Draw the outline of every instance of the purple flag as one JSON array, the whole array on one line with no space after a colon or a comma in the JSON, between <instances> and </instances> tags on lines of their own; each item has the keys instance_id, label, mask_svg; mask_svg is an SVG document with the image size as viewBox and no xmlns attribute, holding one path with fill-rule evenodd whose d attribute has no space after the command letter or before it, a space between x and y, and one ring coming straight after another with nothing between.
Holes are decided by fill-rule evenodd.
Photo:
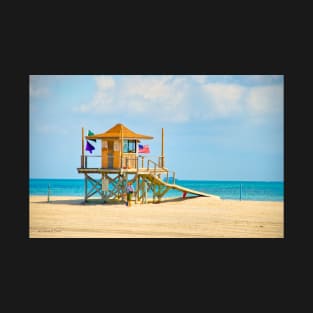
<instances>
[{"instance_id":1,"label":"purple flag","mask_svg":"<svg viewBox=\"0 0 313 313\"><path fill-rule=\"evenodd\" d=\"M94 150L96 148L87 141L86 147L85 150L90 152L91 154L93 149Z\"/></svg>"}]
</instances>

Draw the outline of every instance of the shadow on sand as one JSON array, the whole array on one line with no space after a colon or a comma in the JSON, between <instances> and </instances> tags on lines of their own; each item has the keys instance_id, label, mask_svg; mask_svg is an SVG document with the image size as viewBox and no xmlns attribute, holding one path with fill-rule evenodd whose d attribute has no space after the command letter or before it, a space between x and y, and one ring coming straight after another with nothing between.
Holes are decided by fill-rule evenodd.
<instances>
[{"instance_id":1,"label":"shadow on sand","mask_svg":"<svg viewBox=\"0 0 313 313\"><path fill-rule=\"evenodd\" d=\"M86 202L82 199L50 199L50 201L33 201L33 203L41 203L59 205L82 205L86 206L91 205L120 205L125 206L125 202L124 201L114 200L113 199L106 202L105 202L101 199L90 199ZM158 202L153 203L152 199L150 200L149 198L148 203L150 204L167 203L185 201L189 199L196 198L199 196L191 196L184 198L180 197L176 198L166 198ZM131 205L135 205L134 200Z\"/></svg>"},{"instance_id":2,"label":"shadow on sand","mask_svg":"<svg viewBox=\"0 0 313 313\"><path fill-rule=\"evenodd\" d=\"M118 201L110 200L110 202L105 202L101 199L88 199L88 201L86 202L82 199L55 199L57 200L50 199L50 201L36 201L33 203L41 203L57 205L65 205L63 204L70 205L82 205L86 206L91 205L125 205L125 203L121 201Z\"/></svg>"},{"instance_id":3,"label":"shadow on sand","mask_svg":"<svg viewBox=\"0 0 313 313\"><path fill-rule=\"evenodd\" d=\"M166 198L164 199L159 202L156 202L153 204L164 203L179 202L188 200L189 199L197 198L200 196L189 196L191 197L181 198L183 197L171 198ZM148 203L152 203L154 202L150 202Z\"/></svg>"}]
</instances>

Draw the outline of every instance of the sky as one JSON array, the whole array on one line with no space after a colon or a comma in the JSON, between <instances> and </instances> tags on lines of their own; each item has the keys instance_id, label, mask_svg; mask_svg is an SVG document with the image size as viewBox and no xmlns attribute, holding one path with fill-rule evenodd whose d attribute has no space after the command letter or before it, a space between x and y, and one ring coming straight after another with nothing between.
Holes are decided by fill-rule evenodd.
<instances>
[{"instance_id":1,"label":"sky","mask_svg":"<svg viewBox=\"0 0 313 313\"><path fill-rule=\"evenodd\" d=\"M153 140L143 140L141 144L148 144L151 150L150 158L155 161L161 154L161 134L164 127L164 142L165 166L171 171L175 171L177 179L205 180L284 181L284 75L29 75L29 168L30 178L83 178L83 174L78 174L77 169L80 165L82 126L87 136L88 129L97 134L105 132L119 122L137 133L153 136ZM101 145L99 141L92 143L96 148L92 155L101 155ZM93 162L100 158L92 158Z\"/></svg>"}]
</instances>

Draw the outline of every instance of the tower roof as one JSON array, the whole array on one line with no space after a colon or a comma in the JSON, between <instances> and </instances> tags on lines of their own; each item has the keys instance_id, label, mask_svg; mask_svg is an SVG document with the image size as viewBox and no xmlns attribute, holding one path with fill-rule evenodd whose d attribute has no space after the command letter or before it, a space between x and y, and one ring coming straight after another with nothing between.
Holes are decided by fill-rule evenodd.
<instances>
[{"instance_id":1,"label":"tower roof","mask_svg":"<svg viewBox=\"0 0 313 313\"><path fill-rule=\"evenodd\" d=\"M135 133L131 130L122 124L119 123L114 126L105 132L103 133L97 134L90 136L85 136L87 140L88 139L97 139L116 138L121 138L121 137L129 139L154 139L152 138L154 137Z\"/></svg>"}]
</instances>

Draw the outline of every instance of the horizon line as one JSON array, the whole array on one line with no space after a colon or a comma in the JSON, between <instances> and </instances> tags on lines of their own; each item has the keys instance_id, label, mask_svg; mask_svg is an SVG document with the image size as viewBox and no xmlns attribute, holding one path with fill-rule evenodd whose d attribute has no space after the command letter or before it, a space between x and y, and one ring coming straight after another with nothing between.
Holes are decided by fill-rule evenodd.
<instances>
[{"instance_id":1,"label":"horizon line","mask_svg":"<svg viewBox=\"0 0 313 313\"><path fill-rule=\"evenodd\" d=\"M284 180L258 180L240 179L191 179L179 178L175 178L175 180L200 181L238 181L257 182L284 182ZM69 179L78 180L84 180L84 178L72 178L68 177L56 178L52 177L46 178L48 177L42 178L31 178L31 177L28 179L45 179L66 180L71 180Z\"/></svg>"}]
</instances>

